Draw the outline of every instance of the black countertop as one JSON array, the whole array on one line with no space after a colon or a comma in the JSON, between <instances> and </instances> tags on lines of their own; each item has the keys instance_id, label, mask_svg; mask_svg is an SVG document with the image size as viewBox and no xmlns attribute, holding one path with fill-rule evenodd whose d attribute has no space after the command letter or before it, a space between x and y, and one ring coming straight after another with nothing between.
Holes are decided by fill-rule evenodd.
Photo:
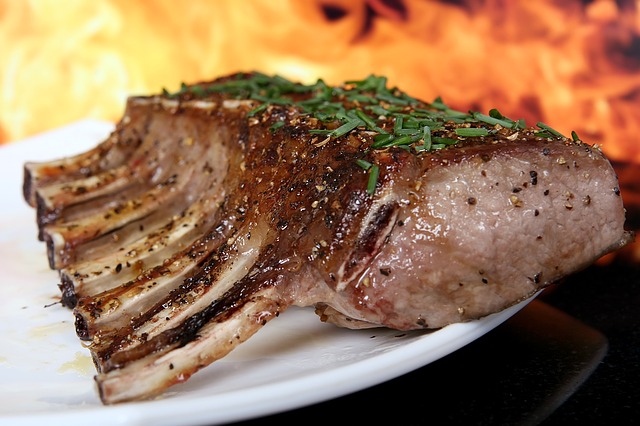
<instances>
[{"instance_id":1,"label":"black countertop","mask_svg":"<svg viewBox=\"0 0 640 426\"><path fill-rule=\"evenodd\" d=\"M314 405L236 424L244 426L272 424L303 424L312 420L361 424L428 425L454 424L477 425L640 425L640 267L628 261L615 261L607 265L595 265L548 289L516 315L486 335L457 351L431 364L392 380L356 393Z\"/></svg>"}]
</instances>

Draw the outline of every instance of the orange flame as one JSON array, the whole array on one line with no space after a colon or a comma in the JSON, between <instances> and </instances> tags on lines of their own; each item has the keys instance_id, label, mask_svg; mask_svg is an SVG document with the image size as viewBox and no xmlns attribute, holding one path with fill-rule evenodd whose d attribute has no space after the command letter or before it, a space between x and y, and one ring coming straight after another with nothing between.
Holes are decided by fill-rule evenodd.
<instances>
[{"instance_id":1,"label":"orange flame","mask_svg":"<svg viewBox=\"0 0 640 426\"><path fill-rule=\"evenodd\" d=\"M112 0L60 2L49 0L22 2L0 0L0 112L0 142L7 142L82 118L119 119L127 95L159 91L163 86L173 90L182 82L194 82L241 70L261 70L309 83L320 77L332 84L374 73L388 76L391 82L428 101L440 95L452 107L485 111L497 107L506 115L525 118L530 125L540 120L567 135L574 129L585 141L600 144L611 158L640 160L640 145L634 141L640 130L640 16L634 2L596 1L533 1L469 0L456 2L396 0L241 1L195 1L176 3L170 0L135 2Z\"/></svg>"}]
</instances>

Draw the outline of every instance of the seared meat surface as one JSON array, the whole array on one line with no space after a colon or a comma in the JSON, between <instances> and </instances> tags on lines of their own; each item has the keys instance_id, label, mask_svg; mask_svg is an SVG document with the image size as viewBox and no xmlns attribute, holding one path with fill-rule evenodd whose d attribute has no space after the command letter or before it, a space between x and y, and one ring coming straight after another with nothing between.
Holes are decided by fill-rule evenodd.
<instances>
[{"instance_id":1,"label":"seared meat surface","mask_svg":"<svg viewBox=\"0 0 640 426\"><path fill-rule=\"evenodd\" d=\"M634 236L624 230L625 215L614 170L600 151L575 137L568 139L540 123L536 129L492 111L490 115L453 111L438 99L432 103L419 102L376 77L331 88L320 81L311 87L252 72L181 88L180 92L129 98L124 116L108 139L92 150L75 157L25 165L24 198L37 209L38 236L46 242L50 266L60 272L63 304L74 309L78 337L87 342L97 368L96 380L104 404L152 397L226 354L291 305L314 306L321 320L352 328L385 326L401 330L442 328L448 324L476 319L505 309L629 242Z\"/></svg>"}]
</instances>

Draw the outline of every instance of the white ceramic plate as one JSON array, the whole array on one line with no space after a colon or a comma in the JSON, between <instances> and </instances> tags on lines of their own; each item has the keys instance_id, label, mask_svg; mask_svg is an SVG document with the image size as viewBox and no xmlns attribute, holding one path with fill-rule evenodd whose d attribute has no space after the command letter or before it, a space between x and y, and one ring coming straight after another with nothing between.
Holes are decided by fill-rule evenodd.
<instances>
[{"instance_id":1,"label":"white ceramic plate","mask_svg":"<svg viewBox=\"0 0 640 426\"><path fill-rule=\"evenodd\" d=\"M54 131L0 148L0 295L0 423L10 425L138 425L171 426L221 423L250 419L324 401L378 384L430 363L460 348L488 332L520 310L528 301L478 321L452 325L438 331L405 333L383 329L352 331L321 323L312 310L292 308L270 323L228 356L196 374L186 383L171 388L160 400L102 407L93 384L94 369L88 352L75 337L72 312L58 304L57 273L48 268L44 244L36 239L35 212L21 199L22 166L25 161L47 160L79 152L89 148L105 137L114 126L108 122L83 121Z\"/></svg>"}]
</instances>

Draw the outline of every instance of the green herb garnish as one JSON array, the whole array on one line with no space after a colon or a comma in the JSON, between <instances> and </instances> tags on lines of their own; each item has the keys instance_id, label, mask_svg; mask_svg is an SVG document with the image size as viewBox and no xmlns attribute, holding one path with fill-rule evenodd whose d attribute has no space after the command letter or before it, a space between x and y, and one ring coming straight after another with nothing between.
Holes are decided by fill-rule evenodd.
<instances>
[{"instance_id":1,"label":"green herb garnish","mask_svg":"<svg viewBox=\"0 0 640 426\"><path fill-rule=\"evenodd\" d=\"M490 134L490 132L485 128L456 128L455 131L456 135L464 137L473 137L486 136Z\"/></svg>"},{"instance_id":2,"label":"green herb garnish","mask_svg":"<svg viewBox=\"0 0 640 426\"><path fill-rule=\"evenodd\" d=\"M504 116L496 109L491 109L488 115L473 111L463 112L451 108L438 97L432 103L424 103L395 88L388 88L386 77L371 75L362 80L347 81L343 87L331 87L319 78L316 83L308 85L293 82L278 75L270 76L261 73L241 74L222 82L189 86L183 83L175 94L162 89L163 96L174 98L188 95L202 97L215 93L224 93L236 99L251 99L262 103L247 113L250 117L264 113L272 105L289 105L299 108L302 114L311 116L323 123L338 123L337 127L309 130L310 134L324 135L335 139L342 137L359 128L372 132L373 143L362 155L366 155L372 150L396 147L411 150L417 153L442 149L460 142L461 138L488 136L497 132L501 127L514 130L526 129L524 120L513 120ZM374 194L380 171L379 167L361 158L355 162L370 173L367 192ZM550 138L565 138L561 133L539 121L536 136ZM285 121L277 121L270 126L270 131L274 132L286 125ZM453 131L447 130L448 123L466 124L470 127L455 127ZM573 131L571 135L574 141L581 140Z\"/></svg>"},{"instance_id":3,"label":"green herb garnish","mask_svg":"<svg viewBox=\"0 0 640 426\"><path fill-rule=\"evenodd\" d=\"M375 193L375 190L379 175L379 166L374 164L370 168L369 172L369 176L367 188L367 192L371 195Z\"/></svg>"},{"instance_id":4,"label":"green herb garnish","mask_svg":"<svg viewBox=\"0 0 640 426\"><path fill-rule=\"evenodd\" d=\"M543 134L549 134L559 138L563 138L566 139L566 137L556 130L552 128L544 123L540 122L539 122L535 125L544 131L542 131L538 132L538 135Z\"/></svg>"}]
</instances>

